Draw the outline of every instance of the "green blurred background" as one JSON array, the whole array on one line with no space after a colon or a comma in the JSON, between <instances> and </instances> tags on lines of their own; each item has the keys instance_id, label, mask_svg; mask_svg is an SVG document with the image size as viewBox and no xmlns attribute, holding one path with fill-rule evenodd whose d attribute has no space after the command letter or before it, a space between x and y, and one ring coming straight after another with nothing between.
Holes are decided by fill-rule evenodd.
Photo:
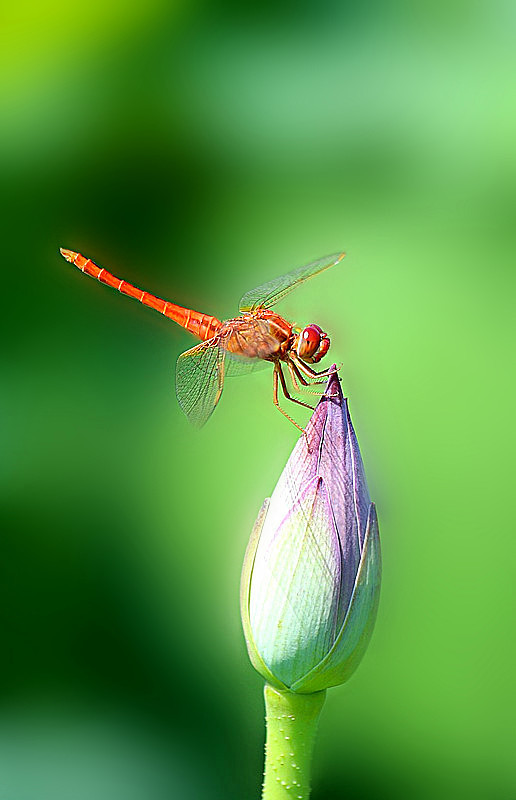
<instances>
[{"instance_id":1,"label":"green blurred background","mask_svg":"<svg viewBox=\"0 0 516 800\"><path fill-rule=\"evenodd\" d=\"M377 625L366 659L349 684L329 692L314 758L313 799L515 798L514 579L516 545L510 513L514 392L512 328L516 203L515 8L508 0L393 2L164 2L160 0L76 3L3 2L0 43L3 302L1 525L0 795L7 800L226 800L259 797L263 740L262 682L248 663L239 621L238 588L241 562L255 514L273 487L296 439L296 431L273 409L268 371L229 381L219 408L200 434L191 429L174 399L173 375L176 356L194 343L186 331L87 278L59 258L59 245L79 250L109 270L160 296L224 318L234 315L242 292L295 266L340 249L349 252L345 262L291 295L279 308L292 321L320 323L331 335L380 518L385 579Z\"/></svg>"}]
</instances>

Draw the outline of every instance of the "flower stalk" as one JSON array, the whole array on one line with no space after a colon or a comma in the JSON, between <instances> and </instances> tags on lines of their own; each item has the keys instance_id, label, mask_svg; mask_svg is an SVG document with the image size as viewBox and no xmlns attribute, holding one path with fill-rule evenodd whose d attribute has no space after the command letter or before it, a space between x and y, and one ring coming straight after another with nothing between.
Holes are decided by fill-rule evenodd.
<instances>
[{"instance_id":1,"label":"flower stalk","mask_svg":"<svg viewBox=\"0 0 516 800\"><path fill-rule=\"evenodd\" d=\"M326 691L307 694L298 694L277 689L266 683L264 693L265 699L267 735L265 749L265 769L262 800L307 800L310 793L310 769L315 736L320 713L325 699Z\"/></svg>"}]
</instances>

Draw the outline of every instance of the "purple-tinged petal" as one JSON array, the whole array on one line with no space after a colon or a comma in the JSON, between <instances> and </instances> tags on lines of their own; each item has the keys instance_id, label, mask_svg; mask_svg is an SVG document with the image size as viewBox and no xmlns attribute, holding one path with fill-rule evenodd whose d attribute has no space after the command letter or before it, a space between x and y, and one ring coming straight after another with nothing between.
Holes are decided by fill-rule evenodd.
<instances>
[{"instance_id":1,"label":"purple-tinged petal","mask_svg":"<svg viewBox=\"0 0 516 800\"><path fill-rule=\"evenodd\" d=\"M350 600L361 555L370 500L361 457L346 400L343 395L336 371L330 376L327 387L306 428L306 435L299 439L271 498L271 508L278 524L277 509L277 498L287 508L294 502L300 488L317 475L324 479L330 499L334 521L339 537L343 563L339 620L343 621Z\"/></svg>"},{"instance_id":2,"label":"purple-tinged petal","mask_svg":"<svg viewBox=\"0 0 516 800\"><path fill-rule=\"evenodd\" d=\"M333 646L324 659L295 684L290 687L292 691L304 693L316 692L347 681L360 662L367 648L375 622L378 607L381 581L381 554L378 525L375 507L372 502L370 505L363 552L352 598L346 618Z\"/></svg>"}]
</instances>

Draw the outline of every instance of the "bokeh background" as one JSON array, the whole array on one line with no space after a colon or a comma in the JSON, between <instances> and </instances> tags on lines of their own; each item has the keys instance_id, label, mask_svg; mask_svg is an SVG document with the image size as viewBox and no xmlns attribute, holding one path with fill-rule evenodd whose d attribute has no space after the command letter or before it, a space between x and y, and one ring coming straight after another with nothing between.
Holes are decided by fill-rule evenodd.
<instances>
[{"instance_id":1,"label":"bokeh background","mask_svg":"<svg viewBox=\"0 0 516 800\"><path fill-rule=\"evenodd\" d=\"M176 356L194 343L188 334L165 319L81 275L58 256L59 245L79 250L109 270L160 296L227 319L245 290L324 254L346 248L347 260L291 295L280 308L292 321L319 323L330 332L379 514L384 554L384 582L376 631L363 663L348 685L328 692L314 760L313 799L515 798L515 540L512 520L514 379L512 332L516 202L515 7L509 0L256 2L132 0L77 3L5 0L1 20L2 320L0 610L0 797L4 800L226 800L259 797L263 740L262 682L248 663L240 627L238 597L240 565L255 515L278 477L298 434L271 406L271 376L267 371L229 381L219 408L201 433L192 431L174 399L173 376Z\"/></svg>"}]
</instances>

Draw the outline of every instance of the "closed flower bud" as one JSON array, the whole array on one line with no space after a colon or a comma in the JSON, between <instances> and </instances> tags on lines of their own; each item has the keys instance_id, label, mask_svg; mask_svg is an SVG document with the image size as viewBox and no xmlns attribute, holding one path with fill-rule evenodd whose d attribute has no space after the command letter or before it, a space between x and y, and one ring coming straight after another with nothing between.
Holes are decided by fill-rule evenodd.
<instances>
[{"instance_id":1,"label":"closed flower bud","mask_svg":"<svg viewBox=\"0 0 516 800\"><path fill-rule=\"evenodd\" d=\"M367 646L375 620L378 603L381 572L380 544L375 506L370 501L357 440L336 372L334 372L303 436L298 441L270 499L265 501L256 522L246 554L242 576L241 607L244 631L251 662L268 682L279 688L301 693L317 692L346 681L357 666Z\"/></svg>"}]
</instances>

